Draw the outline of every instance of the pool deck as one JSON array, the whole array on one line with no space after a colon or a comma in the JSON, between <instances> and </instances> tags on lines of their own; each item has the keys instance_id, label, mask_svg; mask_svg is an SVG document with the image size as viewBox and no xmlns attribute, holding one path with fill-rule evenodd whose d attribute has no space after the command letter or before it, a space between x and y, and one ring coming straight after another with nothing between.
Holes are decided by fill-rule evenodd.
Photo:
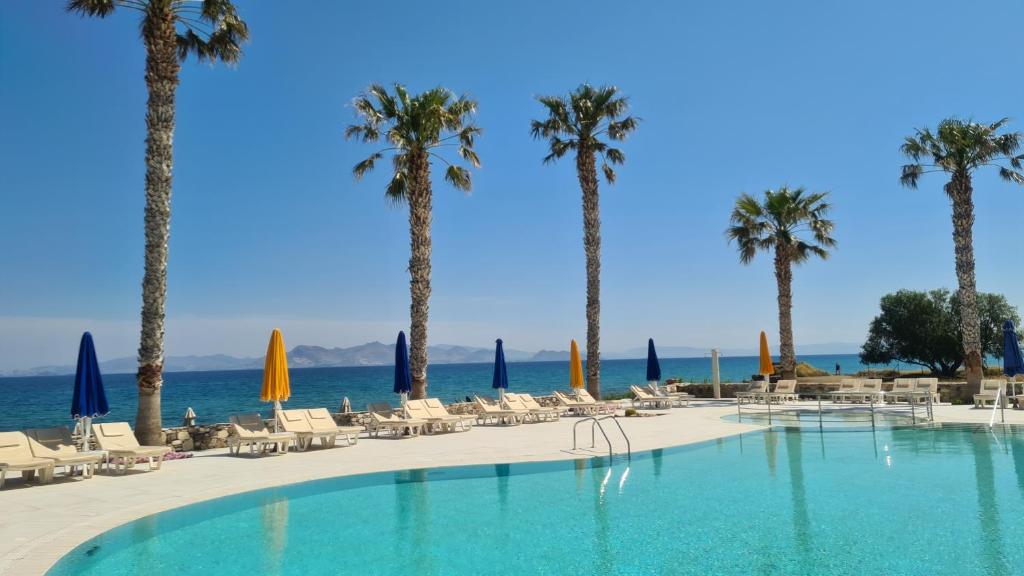
<instances>
[{"instance_id":1,"label":"pool deck","mask_svg":"<svg viewBox=\"0 0 1024 576\"><path fill-rule=\"evenodd\" d=\"M558 460L606 455L606 449L571 450L573 424L580 419L569 416L555 423L526 424L512 427L475 426L471 431L398 440L362 438L356 446L264 457L233 457L225 449L197 452L193 458L165 462L161 470L150 473L144 463L122 477L102 473L90 480L57 476L51 485L25 485L15 473L0 494L0 575L42 575L61 557L87 539L119 525L150 514L235 493L336 476L429 467ZM694 443L760 429L764 426L722 420L723 416L736 414L736 404L730 401L694 401L690 407L646 412L660 414L656 417L620 419L635 452ZM988 423L993 411L943 405L935 407L935 422ZM1006 423L1024 424L1024 411L1005 410ZM612 437L617 452L624 451L624 443ZM581 444L585 435L581 426Z\"/></svg>"}]
</instances>

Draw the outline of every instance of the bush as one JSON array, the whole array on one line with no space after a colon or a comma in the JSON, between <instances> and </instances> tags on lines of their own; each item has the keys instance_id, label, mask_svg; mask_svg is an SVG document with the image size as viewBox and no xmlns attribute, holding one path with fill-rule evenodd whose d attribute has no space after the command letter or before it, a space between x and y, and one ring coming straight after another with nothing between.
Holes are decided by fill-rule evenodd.
<instances>
[{"instance_id":1,"label":"bush","mask_svg":"<svg viewBox=\"0 0 1024 576\"><path fill-rule=\"evenodd\" d=\"M795 368L795 373L797 377L812 377L829 376L828 372L814 367L805 362L799 362Z\"/></svg>"}]
</instances>

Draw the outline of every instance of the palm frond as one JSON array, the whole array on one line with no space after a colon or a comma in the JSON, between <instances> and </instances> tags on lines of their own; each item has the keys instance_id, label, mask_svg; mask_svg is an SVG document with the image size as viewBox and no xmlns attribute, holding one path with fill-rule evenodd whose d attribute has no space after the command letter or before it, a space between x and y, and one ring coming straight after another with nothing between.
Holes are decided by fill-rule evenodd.
<instances>
[{"instance_id":1,"label":"palm frond","mask_svg":"<svg viewBox=\"0 0 1024 576\"><path fill-rule=\"evenodd\" d=\"M468 192L471 191L472 185L470 171L463 167L455 165L449 165L445 172L445 180L449 182L454 188Z\"/></svg>"},{"instance_id":2,"label":"palm frond","mask_svg":"<svg viewBox=\"0 0 1024 576\"><path fill-rule=\"evenodd\" d=\"M900 181L901 185L911 188L916 188L920 177L923 173L923 166L920 164L910 164L902 166Z\"/></svg>"},{"instance_id":3,"label":"palm frond","mask_svg":"<svg viewBox=\"0 0 1024 576\"><path fill-rule=\"evenodd\" d=\"M480 159L473 147L481 129L470 122L477 109L477 103L466 96L456 98L450 90L438 86L418 94L410 93L403 85L395 83L390 91L380 84L372 84L360 95L353 100L353 106L362 123L349 126L345 132L347 138L359 138L364 142L371 142L383 138L391 146L358 164L359 174L369 171L385 151L392 150L393 173L386 190L386 196L392 204L400 204L427 183L416 182L419 172L410 170L410 158L422 158L428 162L437 159L447 164L445 179L459 190L471 190L471 177L468 169L441 155L443 148L458 140L457 153L459 158L473 167L480 167Z\"/></svg>"},{"instance_id":4,"label":"palm frond","mask_svg":"<svg viewBox=\"0 0 1024 576\"><path fill-rule=\"evenodd\" d=\"M367 173L374 169L376 161L383 157L382 153L377 152L356 164L353 169L353 174L357 180L362 178Z\"/></svg>"},{"instance_id":5,"label":"palm frond","mask_svg":"<svg viewBox=\"0 0 1024 576\"><path fill-rule=\"evenodd\" d=\"M737 243L741 262L745 264L751 262L759 251L780 251L796 264L802 262L811 256L827 257L829 248L836 246L836 240L830 236L835 226L833 222L824 218L831 208L827 200L828 192L809 193L803 188L782 187L777 190L766 190L761 201L750 194L742 194L736 199L726 234L729 241ZM801 233L810 231L813 241L801 237Z\"/></svg>"},{"instance_id":6,"label":"palm frond","mask_svg":"<svg viewBox=\"0 0 1024 576\"><path fill-rule=\"evenodd\" d=\"M616 175L612 167L607 163L602 163L602 171L607 182L612 185L616 182Z\"/></svg>"},{"instance_id":7,"label":"palm frond","mask_svg":"<svg viewBox=\"0 0 1024 576\"><path fill-rule=\"evenodd\" d=\"M83 16L95 16L103 18L111 14L119 4L114 0L69 0L65 7L66 11L76 13Z\"/></svg>"}]
</instances>

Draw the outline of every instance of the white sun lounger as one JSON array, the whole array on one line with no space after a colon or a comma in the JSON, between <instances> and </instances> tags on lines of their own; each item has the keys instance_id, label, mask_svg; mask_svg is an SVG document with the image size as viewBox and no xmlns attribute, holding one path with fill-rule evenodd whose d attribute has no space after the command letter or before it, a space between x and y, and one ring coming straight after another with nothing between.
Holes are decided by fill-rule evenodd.
<instances>
[{"instance_id":1,"label":"white sun lounger","mask_svg":"<svg viewBox=\"0 0 1024 576\"><path fill-rule=\"evenodd\" d=\"M422 432L428 421L420 419L404 418L397 415L388 403L371 403L368 407L368 433L379 438L382 432L392 438L410 438L419 436Z\"/></svg>"},{"instance_id":2,"label":"white sun lounger","mask_svg":"<svg viewBox=\"0 0 1024 576\"><path fill-rule=\"evenodd\" d=\"M133 431L127 422L94 424L95 438L100 449L108 452L108 469L110 462L115 462L115 470L119 470L123 475L129 469L134 467L137 459L144 458L148 459L149 470L160 470L165 455L172 450L166 446L141 446L136 439Z\"/></svg>"},{"instance_id":3,"label":"white sun lounger","mask_svg":"<svg viewBox=\"0 0 1024 576\"><path fill-rule=\"evenodd\" d=\"M54 466L64 466L68 476L73 476L76 467L81 467L83 478L91 478L96 469L100 466L106 455L103 451L90 451L82 452L78 451L68 427L62 427L32 429L26 430L32 454L37 457L54 459Z\"/></svg>"},{"instance_id":4,"label":"white sun lounger","mask_svg":"<svg viewBox=\"0 0 1024 576\"><path fill-rule=\"evenodd\" d=\"M266 427L259 413L232 415L230 421L232 425L231 434L228 439L229 452L239 455L242 447L248 446L251 455L257 448L261 455L266 453L269 446L276 446L278 454L287 454L290 446L296 442L296 434L289 432L282 432L272 433Z\"/></svg>"},{"instance_id":5,"label":"white sun lounger","mask_svg":"<svg viewBox=\"0 0 1024 576\"><path fill-rule=\"evenodd\" d=\"M528 415L528 411L519 411L501 407L496 401L474 395L474 403L477 409L477 422L482 425L492 424L495 425L520 425Z\"/></svg>"},{"instance_id":6,"label":"white sun lounger","mask_svg":"<svg viewBox=\"0 0 1024 576\"><path fill-rule=\"evenodd\" d=\"M325 408L306 409L306 417L310 424L312 430L316 433L323 432L329 434L332 432L335 434L335 443L337 438L344 438L347 446L356 445L360 433L364 431L363 427L359 426L341 426L337 425L329 411Z\"/></svg>"},{"instance_id":7,"label":"white sun lounger","mask_svg":"<svg viewBox=\"0 0 1024 576\"><path fill-rule=\"evenodd\" d=\"M632 385L630 389L634 396L632 400L633 407L638 408L671 408L673 404L673 400L665 396L656 396L644 390L638 386Z\"/></svg>"},{"instance_id":8,"label":"white sun lounger","mask_svg":"<svg viewBox=\"0 0 1024 576\"><path fill-rule=\"evenodd\" d=\"M981 381L979 392L973 396L975 407L984 407L989 404L995 404L998 393L1002 390L1001 403L1005 408L1007 404L1006 389L1006 381L997 379L988 379Z\"/></svg>"},{"instance_id":9,"label":"white sun lounger","mask_svg":"<svg viewBox=\"0 0 1024 576\"><path fill-rule=\"evenodd\" d=\"M0 432L0 488L3 487L8 472L20 472L25 481L33 479L38 471L40 483L48 483L52 478L54 463L53 459L37 457L32 454L28 437L21 432Z\"/></svg>"}]
</instances>

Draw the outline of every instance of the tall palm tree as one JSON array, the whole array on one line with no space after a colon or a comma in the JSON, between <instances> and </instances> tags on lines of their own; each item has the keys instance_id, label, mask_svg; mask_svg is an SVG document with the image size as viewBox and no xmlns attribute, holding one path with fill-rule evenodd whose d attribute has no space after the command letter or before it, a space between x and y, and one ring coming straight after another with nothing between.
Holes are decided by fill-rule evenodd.
<instances>
[{"instance_id":1,"label":"tall palm tree","mask_svg":"<svg viewBox=\"0 0 1024 576\"><path fill-rule=\"evenodd\" d=\"M393 171L385 191L387 199L394 205L408 203L411 250L409 265L411 302L410 309L410 369L412 373L412 399L425 398L427 385L427 327L430 295L432 198L431 165L435 159L446 165L444 177L454 188L467 192L471 191L471 176L468 168L455 164L441 155L443 147L456 146L459 157L475 168L481 166L474 148L474 139L482 131L470 121L476 111L477 103L465 96L457 97L449 90L439 87L411 96L403 85L395 84L391 94L383 86L375 84L354 100L354 107L361 122L346 128L346 138L358 138L365 143L377 143L382 137L388 145L354 166L353 172L357 180L371 171L386 152L391 152Z\"/></svg>"},{"instance_id":2,"label":"tall palm tree","mask_svg":"<svg viewBox=\"0 0 1024 576\"><path fill-rule=\"evenodd\" d=\"M961 305L962 343L968 388L980 385L982 377L982 350L977 300L973 238L974 211L972 178L975 171L983 167L996 167L1003 180L1024 185L1024 176L1020 172L1024 155L1015 155L1021 148L1021 134L1017 132L996 134L1007 122L1006 118L987 125L954 118L942 120L934 134L928 128L916 130L915 135L906 138L900 151L914 162L903 166L900 181L905 186L916 189L920 177L926 173L945 172L951 177L944 189L951 202L956 271L958 283L958 293Z\"/></svg>"},{"instance_id":3,"label":"tall palm tree","mask_svg":"<svg viewBox=\"0 0 1024 576\"><path fill-rule=\"evenodd\" d=\"M623 165L626 156L618 149L610 146L603 138L614 142L621 141L634 132L639 122L638 118L628 115L628 100L613 86L594 87L584 83L565 96L543 96L536 98L544 107L547 114L545 119L531 121L531 133L534 138L548 140L549 152L543 160L545 164L554 162L571 151L575 151L576 170L582 193L587 283L586 313L587 321L587 390L595 397L600 397L600 253L601 244L598 178L596 166L597 155L601 157L603 174L608 184L614 184L617 177L612 165Z\"/></svg>"},{"instance_id":4,"label":"tall palm tree","mask_svg":"<svg viewBox=\"0 0 1024 576\"><path fill-rule=\"evenodd\" d=\"M180 63L193 54L201 61L237 63L241 55L240 44L248 38L248 29L229 0L69 0L67 11L87 16L106 17L120 8L141 12L141 35L146 51L145 80L148 91L146 118L147 131L145 157L145 248L140 341L137 378L139 396L135 433L141 443L150 445L159 443L161 434L161 412L160 393L162 382L167 266L172 184L173 138L175 123L175 92L179 82Z\"/></svg>"},{"instance_id":5,"label":"tall palm tree","mask_svg":"<svg viewBox=\"0 0 1024 576\"><path fill-rule=\"evenodd\" d=\"M792 327L792 266L806 261L814 255L825 260L829 255L827 249L837 245L831 235L835 225L825 217L832 207L826 200L828 193L807 193L804 188L791 189L782 187L776 191L767 190L762 201L749 194L743 194L737 199L730 218L731 224L726 233L730 241L735 241L739 250L741 262L748 265L759 251L773 251L777 289L781 374L784 379L793 379L795 375L795 354ZM802 238L803 234L810 234L809 241Z\"/></svg>"}]
</instances>

